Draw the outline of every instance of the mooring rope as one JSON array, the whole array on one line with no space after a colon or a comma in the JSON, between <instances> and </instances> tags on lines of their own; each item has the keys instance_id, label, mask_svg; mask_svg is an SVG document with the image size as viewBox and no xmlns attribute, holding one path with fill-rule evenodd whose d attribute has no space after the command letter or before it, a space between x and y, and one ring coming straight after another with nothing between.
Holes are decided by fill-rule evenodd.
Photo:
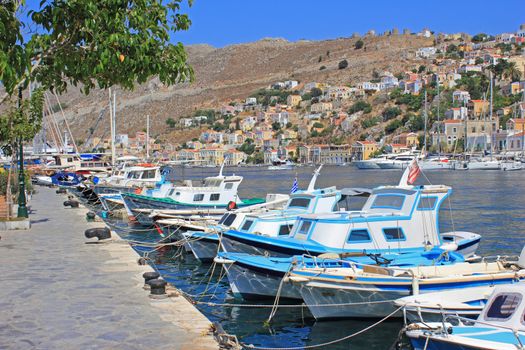
<instances>
[{"instance_id":1,"label":"mooring rope","mask_svg":"<svg viewBox=\"0 0 525 350\"><path fill-rule=\"evenodd\" d=\"M403 306L401 306L380 320L365 328L349 335L328 342L312 345L301 346L295 347L274 347L276 348L268 347L257 347L252 344L240 343L243 347L247 349L266 350L295 350L310 349L328 346L334 344L338 343L342 341L347 340L366 332L371 329L379 325L384 322L395 314L403 308Z\"/></svg>"}]
</instances>

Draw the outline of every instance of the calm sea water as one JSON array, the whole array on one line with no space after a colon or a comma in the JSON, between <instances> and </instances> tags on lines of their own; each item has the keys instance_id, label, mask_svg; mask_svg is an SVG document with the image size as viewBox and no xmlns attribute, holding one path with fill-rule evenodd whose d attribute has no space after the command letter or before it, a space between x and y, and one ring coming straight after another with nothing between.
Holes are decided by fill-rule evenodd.
<instances>
[{"instance_id":1,"label":"calm sea water","mask_svg":"<svg viewBox=\"0 0 525 350\"><path fill-rule=\"evenodd\" d=\"M514 172L492 171L464 172L445 171L428 172L419 178L416 184L443 184L451 186L453 190L450 200L445 202L440 213L442 233L453 229L476 232L483 236L478 253L483 255L506 254L518 255L525 242L525 213L523 209L525 196L525 171ZM270 310L235 307L212 307L199 305L200 309L213 321L219 322L228 333L237 335L240 341L257 346L274 347L299 347L318 344L340 338L364 328L376 321L351 320L315 322L307 312L300 309L280 309L271 324L266 323ZM190 294L202 294L198 300L220 303L242 303L230 294L226 278L218 267L212 275L211 266L200 264L189 254L180 255L174 248L164 248L150 255L159 271L165 279ZM285 171L271 171L264 168L226 168L224 173L242 175L244 180L240 187L240 198L263 197L268 193L288 193L296 176L300 187L305 189L315 168L306 167ZM401 170L359 170L352 167L323 167L316 187L336 186L340 188L349 187L374 187L380 185L397 184L401 175ZM402 323L396 320L383 323L380 327L351 339L323 348L328 349L390 349L397 339ZM178 168L171 174L177 178L191 179L195 180L217 174L218 168L196 168L190 169ZM145 234L128 234L135 239L155 241L160 238L155 231ZM272 300L260 303L271 304Z\"/></svg>"}]
</instances>

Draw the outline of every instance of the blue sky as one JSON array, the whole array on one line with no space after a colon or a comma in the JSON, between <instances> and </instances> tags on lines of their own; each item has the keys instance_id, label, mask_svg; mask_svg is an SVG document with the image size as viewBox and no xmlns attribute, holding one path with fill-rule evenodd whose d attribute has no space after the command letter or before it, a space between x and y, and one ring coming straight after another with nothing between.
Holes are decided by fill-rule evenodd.
<instances>
[{"instance_id":1,"label":"blue sky","mask_svg":"<svg viewBox=\"0 0 525 350\"><path fill-rule=\"evenodd\" d=\"M301 39L318 40L350 36L354 32L364 33L370 29L383 32L397 26L401 30L406 27L416 32L426 27L438 32L467 32L472 34L483 32L491 34L516 31L520 24L525 22L525 0L499 0L494 1L482 0L433 0L429 1L421 0L320 0L193 0L193 7L183 6L193 23L189 31L173 33L172 41L176 42L180 41L186 44L206 43L218 47L239 43L255 41L265 37L280 37L293 41ZM36 8L40 0L26 0L30 8Z\"/></svg>"},{"instance_id":2,"label":"blue sky","mask_svg":"<svg viewBox=\"0 0 525 350\"><path fill-rule=\"evenodd\" d=\"M220 47L230 44L254 41L266 37L282 37L289 40L309 39L316 40L350 36L354 32L364 33L370 29L382 32L395 27L418 31L425 27L438 32L498 33L503 32L516 31L520 23L525 23L525 0L501 0L497 1L479 0L433 0L429 1L397 0L323 0L319 1L307 0L194 0L193 6L187 10L193 26L186 32L174 34L174 40L185 44L206 43Z\"/></svg>"}]
</instances>

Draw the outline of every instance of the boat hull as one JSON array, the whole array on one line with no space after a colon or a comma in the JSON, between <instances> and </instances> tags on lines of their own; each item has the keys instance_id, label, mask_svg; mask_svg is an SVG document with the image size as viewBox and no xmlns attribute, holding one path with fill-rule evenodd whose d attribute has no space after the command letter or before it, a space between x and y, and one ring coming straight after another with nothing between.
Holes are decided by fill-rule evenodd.
<instances>
[{"instance_id":1,"label":"boat hull","mask_svg":"<svg viewBox=\"0 0 525 350\"><path fill-rule=\"evenodd\" d=\"M235 296L248 300L253 299L259 299L274 298L279 293L281 298L301 300L301 294L300 290L303 286L294 283L282 281L285 273L278 271L273 271L266 269L259 269L253 266L245 264L241 262L236 262L226 267L229 284Z\"/></svg>"},{"instance_id":2,"label":"boat hull","mask_svg":"<svg viewBox=\"0 0 525 350\"><path fill-rule=\"evenodd\" d=\"M409 295L409 290L398 290L386 291L365 285L355 285L353 289L341 288L334 284L311 282L300 288L302 298L307 305L310 311L316 319L358 318L378 318L383 317L393 312L397 309L393 302L383 302L390 301ZM402 314L400 310L395 316L400 318ZM329 304L335 304L335 306L325 306ZM343 305L345 304L357 304L355 305Z\"/></svg>"},{"instance_id":3,"label":"boat hull","mask_svg":"<svg viewBox=\"0 0 525 350\"><path fill-rule=\"evenodd\" d=\"M204 236L207 234L203 233L198 237L194 237L190 232L189 234L185 234L185 238L187 239L187 243L196 259L203 263L207 263L213 261L217 254L219 246L219 240L217 234L209 234L209 237Z\"/></svg>"}]
</instances>

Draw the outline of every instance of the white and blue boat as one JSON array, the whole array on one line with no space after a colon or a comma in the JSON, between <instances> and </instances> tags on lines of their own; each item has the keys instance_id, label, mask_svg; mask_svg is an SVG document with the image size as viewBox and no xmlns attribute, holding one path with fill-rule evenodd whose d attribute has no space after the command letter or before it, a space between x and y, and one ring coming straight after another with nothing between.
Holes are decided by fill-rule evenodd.
<instances>
[{"instance_id":1,"label":"white and blue boat","mask_svg":"<svg viewBox=\"0 0 525 350\"><path fill-rule=\"evenodd\" d=\"M223 233L221 244L225 252L239 252L258 255L268 255L286 257L305 254L316 255L331 253L339 254L361 252L365 250L370 253L401 252L423 250L425 246L430 247L448 246L447 250L454 250L467 257L473 256L479 244L481 236L470 232L455 232L439 233L439 210L443 202L451 193L451 187L440 185L428 185L426 186L382 186L374 189L362 209L358 211L300 215L289 236L280 236L270 237L263 235L254 235L249 227L256 222L246 218L239 229L231 229Z\"/></svg>"},{"instance_id":2,"label":"white and blue boat","mask_svg":"<svg viewBox=\"0 0 525 350\"><path fill-rule=\"evenodd\" d=\"M283 208L268 210L268 206L260 205L256 210L242 209L225 214L216 228L217 233L188 231L182 234L187 238L188 243L197 259L204 261L210 261L215 257L218 250L218 246L224 232L228 230L237 230L246 234L264 237L279 237L288 236L296 220L300 215L338 211L344 209L350 196L368 196L370 191L366 189L348 189L338 190L334 187L316 189L315 185L322 166L315 171L306 190L299 190L291 194Z\"/></svg>"},{"instance_id":3,"label":"white and blue boat","mask_svg":"<svg viewBox=\"0 0 525 350\"><path fill-rule=\"evenodd\" d=\"M523 349L525 342L525 325L524 321L525 309L525 287L521 284L515 284L496 287L478 318L473 322L461 317L449 315L442 322L434 323L419 323L408 326L406 334L415 350L500 350Z\"/></svg>"},{"instance_id":4,"label":"white and blue boat","mask_svg":"<svg viewBox=\"0 0 525 350\"><path fill-rule=\"evenodd\" d=\"M233 175L223 175L223 164L218 175L205 178L202 185L198 186L194 186L191 180L184 180L182 187L171 183L164 184L158 188L152 190L148 190L139 194L131 193L123 193L122 196L128 212L131 212L137 221L142 224L150 226L154 224L153 218L150 215L153 209L164 210L162 209L172 210L189 209L187 210L218 209L234 209L238 207L244 207L263 203L265 199L256 198L241 200L238 194L238 188L244 177Z\"/></svg>"},{"instance_id":5,"label":"white and blue boat","mask_svg":"<svg viewBox=\"0 0 525 350\"><path fill-rule=\"evenodd\" d=\"M302 284L294 283L287 277L292 269L303 268L331 269L369 266L386 267L397 267L402 268L433 265L447 265L464 261L464 257L460 254L443 250L439 248L434 248L426 251L378 254L363 252L340 256L336 254L326 254L316 257L309 256L279 257L222 252L218 253L215 262L225 265L230 286L234 295L245 299L272 298L278 295L282 298L302 300L301 292Z\"/></svg>"}]
</instances>

